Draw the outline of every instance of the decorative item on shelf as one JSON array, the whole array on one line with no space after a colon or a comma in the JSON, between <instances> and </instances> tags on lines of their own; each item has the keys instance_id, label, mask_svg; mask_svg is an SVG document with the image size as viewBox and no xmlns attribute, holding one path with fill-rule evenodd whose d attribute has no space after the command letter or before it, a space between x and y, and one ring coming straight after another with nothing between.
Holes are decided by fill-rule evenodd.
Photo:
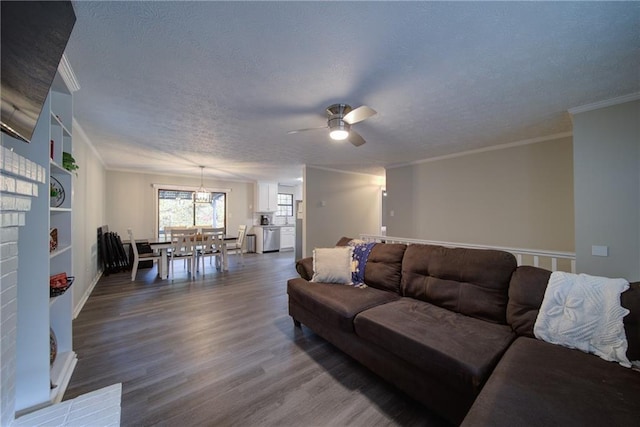
<instances>
[{"instance_id":1,"label":"decorative item on shelf","mask_svg":"<svg viewBox=\"0 0 640 427\"><path fill-rule=\"evenodd\" d=\"M63 152L63 156L62 163L63 168L71 172L74 172L77 177L77 172L75 172L79 167L76 163L76 161L71 154L67 152Z\"/></svg>"},{"instance_id":2,"label":"decorative item on shelf","mask_svg":"<svg viewBox=\"0 0 640 427\"><path fill-rule=\"evenodd\" d=\"M72 285L74 280L74 276L69 276L65 273L59 273L50 277L50 298L56 297L61 295Z\"/></svg>"},{"instance_id":3,"label":"decorative item on shelf","mask_svg":"<svg viewBox=\"0 0 640 427\"><path fill-rule=\"evenodd\" d=\"M58 247L58 233L57 228L51 228L50 231L50 237L49 242L50 240L50 246L49 251L51 252L55 251Z\"/></svg>"},{"instance_id":4,"label":"decorative item on shelf","mask_svg":"<svg viewBox=\"0 0 640 427\"><path fill-rule=\"evenodd\" d=\"M62 206L65 199L65 191L63 186L55 177L51 176L50 187L50 207L54 207L56 208Z\"/></svg>"},{"instance_id":5,"label":"decorative item on shelf","mask_svg":"<svg viewBox=\"0 0 640 427\"><path fill-rule=\"evenodd\" d=\"M53 139L51 140L50 141L50 157L52 161L54 158L54 147L55 143Z\"/></svg>"},{"instance_id":6,"label":"decorative item on shelf","mask_svg":"<svg viewBox=\"0 0 640 427\"><path fill-rule=\"evenodd\" d=\"M55 334L52 328L50 328L50 365L52 366L55 361L57 354L57 339Z\"/></svg>"}]
</instances>

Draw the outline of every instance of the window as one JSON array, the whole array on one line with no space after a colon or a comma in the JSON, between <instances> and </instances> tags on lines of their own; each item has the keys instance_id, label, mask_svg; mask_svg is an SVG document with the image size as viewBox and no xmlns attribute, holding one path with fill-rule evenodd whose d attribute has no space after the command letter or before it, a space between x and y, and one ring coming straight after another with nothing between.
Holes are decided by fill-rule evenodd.
<instances>
[{"instance_id":1,"label":"window","mask_svg":"<svg viewBox=\"0 0 640 427\"><path fill-rule=\"evenodd\" d=\"M278 209L276 215L284 217L293 217L293 194L278 193Z\"/></svg>"},{"instance_id":2,"label":"window","mask_svg":"<svg viewBox=\"0 0 640 427\"><path fill-rule=\"evenodd\" d=\"M197 226L208 227L226 227L226 193L220 192L212 192L212 203L208 204L198 203L193 203L193 191L189 190L176 190L158 189L158 215L159 235L163 236L165 227Z\"/></svg>"}]
</instances>

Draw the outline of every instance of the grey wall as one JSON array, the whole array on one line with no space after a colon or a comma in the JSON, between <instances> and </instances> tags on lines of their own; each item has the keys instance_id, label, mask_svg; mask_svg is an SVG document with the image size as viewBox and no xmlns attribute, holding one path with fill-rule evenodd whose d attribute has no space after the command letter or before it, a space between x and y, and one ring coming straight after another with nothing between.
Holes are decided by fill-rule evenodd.
<instances>
[{"instance_id":1,"label":"grey wall","mask_svg":"<svg viewBox=\"0 0 640 427\"><path fill-rule=\"evenodd\" d=\"M386 178L388 219L387 232L389 236L418 238L432 240L560 251L574 251L573 170L572 141L570 136L547 141L511 146L504 148L427 161L412 165L388 169Z\"/></svg>"},{"instance_id":2,"label":"grey wall","mask_svg":"<svg viewBox=\"0 0 640 427\"><path fill-rule=\"evenodd\" d=\"M424 215L417 211L414 202L416 202L418 193L413 186L420 183L415 183L414 174L416 167L412 166L407 166L386 170L386 186L387 194L385 206L386 210L387 235L397 237L417 238L417 228L416 219Z\"/></svg>"},{"instance_id":3,"label":"grey wall","mask_svg":"<svg viewBox=\"0 0 640 427\"><path fill-rule=\"evenodd\" d=\"M105 216L106 170L100 158L95 151L90 141L83 131L80 125L74 119L73 128L73 155L80 168L74 178L73 211L73 260L74 274L76 278L72 288L73 294L73 305L76 315L86 300L101 274L101 269L99 265L97 247L97 228L105 223Z\"/></svg>"},{"instance_id":4,"label":"grey wall","mask_svg":"<svg viewBox=\"0 0 640 427\"><path fill-rule=\"evenodd\" d=\"M304 200L305 206L304 245L306 256L310 256L314 247L333 247L341 236L357 237L360 233L375 234L380 234L381 214L381 189L384 183L382 178L376 176L333 171L307 166L304 173Z\"/></svg>"},{"instance_id":5,"label":"grey wall","mask_svg":"<svg viewBox=\"0 0 640 427\"><path fill-rule=\"evenodd\" d=\"M574 146L576 265L578 272L611 277L622 277L632 281L640 281L640 100L574 115ZM608 246L609 257L592 256L592 245Z\"/></svg>"}]
</instances>

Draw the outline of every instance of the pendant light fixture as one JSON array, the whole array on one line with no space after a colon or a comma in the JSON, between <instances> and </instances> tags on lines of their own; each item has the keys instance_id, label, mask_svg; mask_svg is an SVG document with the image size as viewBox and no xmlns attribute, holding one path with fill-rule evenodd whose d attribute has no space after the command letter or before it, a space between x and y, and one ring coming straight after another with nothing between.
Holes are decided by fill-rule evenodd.
<instances>
[{"instance_id":1,"label":"pendant light fixture","mask_svg":"<svg viewBox=\"0 0 640 427\"><path fill-rule=\"evenodd\" d=\"M212 194L204 188L203 181L203 173L205 166L199 166L201 169L201 185L199 189L194 193L193 198L194 203L206 203L208 204L212 202Z\"/></svg>"}]
</instances>

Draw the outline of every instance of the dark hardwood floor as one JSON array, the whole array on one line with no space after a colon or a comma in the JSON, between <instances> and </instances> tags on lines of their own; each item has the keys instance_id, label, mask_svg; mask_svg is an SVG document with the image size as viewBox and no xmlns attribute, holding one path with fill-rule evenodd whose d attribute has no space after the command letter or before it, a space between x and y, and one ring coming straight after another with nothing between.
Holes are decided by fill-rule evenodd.
<instances>
[{"instance_id":1,"label":"dark hardwood floor","mask_svg":"<svg viewBox=\"0 0 640 427\"><path fill-rule=\"evenodd\" d=\"M79 360L65 396L66 400L117 382L123 383L121 423L126 426L165 425L180 426L326 426L359 425L444 426L444 422L376 376L305 327L295 328L287 310L286 280L296 276L292 252L264 254L246 254L244 266L232 258L229 271L221 273L208 265L205 276L198 272L193 280L176 264L175 280L161 281L156 274L156 269L139 270L137 280L131 283L129 272L101 278L73 326L74 346Z\"/></svg>"}]
</instances>

